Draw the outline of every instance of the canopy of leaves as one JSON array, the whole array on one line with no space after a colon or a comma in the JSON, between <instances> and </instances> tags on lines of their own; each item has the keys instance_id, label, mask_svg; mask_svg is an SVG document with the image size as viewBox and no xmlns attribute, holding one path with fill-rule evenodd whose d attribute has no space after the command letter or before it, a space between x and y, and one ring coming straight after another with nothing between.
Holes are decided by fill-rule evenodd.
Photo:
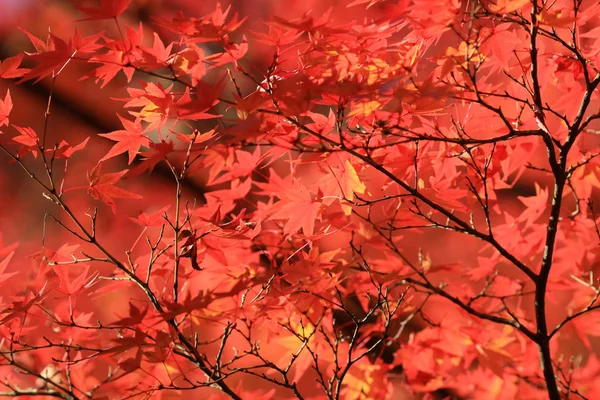
<instances>
[{"instance_id":1,"label":"canopy of leaves","mask_svg":"<svg viewBox=\"0 0 600 400\"><path fill-rule=\"evenodd\" d=\"M40 3L40 18L13 29L0 65L0 199L0 227L11 244L0 245L0 396L75 399L177 398L288 399L600 399L600 311L600 210L600 3L589 0L452 0L234 1L227 4L181 0L54 0Z\"/></svg>"}]
</instances>

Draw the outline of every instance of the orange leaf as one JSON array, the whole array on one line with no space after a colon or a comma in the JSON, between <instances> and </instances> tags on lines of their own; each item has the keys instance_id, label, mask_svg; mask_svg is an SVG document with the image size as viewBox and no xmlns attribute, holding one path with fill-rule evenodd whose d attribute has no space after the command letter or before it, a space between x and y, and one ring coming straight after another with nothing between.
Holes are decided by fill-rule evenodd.
<instances>
[{"instance_id":1,"label":"orange leaf","mask_svg":"<svg viewBox=\"0 0 600 400\"><path fill-rule=\"evenodd\" d=\"M99 162L88 174L89 187L88 192L92 197L103 202L111 207L113 213L116 213L116 205L113 199L116 198L122 198L139 199L143 197L138 195L117 187L115 185L129 170L125 170L115 173L101 174L101 170L102 162Z\"/></svg>"},{"instance_id":2,"label":"orange leaf","mask_svg":"<svg viewBox=\"0 0 600 400\"><path fill-rule=\"evenodd\" d=\"M8 89L4 100L3 102L0 98L0 126L7 125L8 127L9 121L9 115L12 109L13 105L11 97L10 92Z\"/></svg>"},{"instance_id":3,"label":"orange leaf","mask_svg":"<svg viewBox=\"0 0 600 400\"><path fill-rule=\"evenodd\" d=\"M105 137L117 142L105 156L99 161L104 161L117 155L127 152L129 157L128 162L130 164L132 163L138 153L141 146L149 146L149 139L144 134L144 130L139 119L133 122L125 119L118 115L119 118L122 124L125 129L116 131L106 134L100 134L99 136Z\"/></svg>"},{"instance_id":4,"label":"orange leaf","mask_svg":"<svg viewBox=\"0 0 600 400\"><path fill-rule=\"evenodd\" d=\"M286 219L288 220L284 228L284 234L286 235L297 232L301 228L305 236L311 236L314 232L315 223L321 207L321 203L313 200L311 195L307 188L300 184L296 184L293 189L284 190L283 195L286 199L281 201L282 206L272 218L279 219Z\"/></svg>"}]
</instances>

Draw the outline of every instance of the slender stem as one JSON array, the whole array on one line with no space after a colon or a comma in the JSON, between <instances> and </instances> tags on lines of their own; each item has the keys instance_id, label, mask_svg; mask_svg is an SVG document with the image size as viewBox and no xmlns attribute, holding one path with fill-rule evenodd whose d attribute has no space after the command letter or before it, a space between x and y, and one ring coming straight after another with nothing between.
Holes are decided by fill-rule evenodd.
<instances>
[{"instance_id":1,"label":"slender stem","mask_svg":"<svg viewBox=\"0 0 600 400\"><path fill-rule=\"evenodd\" d=\"M179 272L180 262L179 243L181 230L184 224L180 222L181 197L182 193L182 183L184 180L188 168L193 146L200 131L195 130L192 135L186 153L180 174L178 173L174 166L167 160L167 162L175 178L176 184L175 218L175 223L173 228L174 234L174 253L175 257L174 264L174 275L173 292L174 302L176 303L178 299L179 285Z\"/></svg>"},{"instance_id":2,"label":"slender stem","mask_svg":"<svg viewBox=\"0 0 600 400\"><path fill-rule=\"evenodd\" d=\"M175 213L174 238L174 257L173 286L173 295L174 301L176 304L178 300L179 284L179 268L180 264L179 249L179 243L180 227L179 223L180 213L181 187L181 182L176 173L176 196Z\"/></svg>"}]
</instances>

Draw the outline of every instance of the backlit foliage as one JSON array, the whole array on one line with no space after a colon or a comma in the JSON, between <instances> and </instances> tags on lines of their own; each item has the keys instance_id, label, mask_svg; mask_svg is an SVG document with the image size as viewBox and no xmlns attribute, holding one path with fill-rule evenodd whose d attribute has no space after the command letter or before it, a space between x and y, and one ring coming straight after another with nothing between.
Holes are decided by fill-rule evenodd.
<instances>
[{"instance_id":1,"label":"backlit foliage","mask_svg":"<svg viewBox=\"0 0 600 400\"><path fill-rule=\"evenodd\" d=\"M304 2L247 2L255 7L203 2L194 15L184 0L149 8L141 24L129 15L147 2L126 0L69 1L72 20L44 35L22 28L20 51L0 63L0 145L4 165L20 167L22 178L37 184L20 210L40 221L40 230L18 240L38 246L36 254L23 254L16 243L0 243L0 394L4 396L43 396L71 399L163 398L304 399L521 399L600 398L600 365L595 338L600 336L599 227L598 205L600 140L600 3L590 0L372 0ZM66 87L97 91L94 108L112 104L115 129L76 139L75 129L53 129L56 94ZM14 111L26 106L13 94L27 84L48 91L46 112L17 117Z\"/></svg>"}]
</instances>

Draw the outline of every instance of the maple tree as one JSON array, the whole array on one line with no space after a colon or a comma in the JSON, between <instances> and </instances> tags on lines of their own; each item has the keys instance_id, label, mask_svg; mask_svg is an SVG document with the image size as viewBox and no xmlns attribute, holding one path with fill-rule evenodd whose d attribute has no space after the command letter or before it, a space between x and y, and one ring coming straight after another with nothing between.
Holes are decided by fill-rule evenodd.
<instances>
[{"instance_id":1,"label":"maple tree","mask_svg":"<svg viewBox=\"0 0 600 400\"><path fill-rule=\"evenodd\" d=\"M202 3L193 15L185 2L165 2L140 23L127 17L137 0L69 1L73 21L42 36L22 27L19 34L32 43L0 63L0 147L6 167L17 166L48 204L33 203L26 213L40 219L41 236L18 238L37 247L35 254L22 254L18 243L0 245L0 396L67 399L166 398L204 395L212 399L412 399L421 398L525 399L600 398L600 365L597 354L600 319L599 243L600 217L594 202L600 187L600 3L590 0L387 0L307 1L289 9L276 3L261 15L238 4ZM115 104L115 129L76 139L76 129L53 129L56 98L65 87L98 88L99 102ZM14 114L24 107L16 93L27 84L47 90L45 113L21 118Z\"/></svg>"}]
</instances>

